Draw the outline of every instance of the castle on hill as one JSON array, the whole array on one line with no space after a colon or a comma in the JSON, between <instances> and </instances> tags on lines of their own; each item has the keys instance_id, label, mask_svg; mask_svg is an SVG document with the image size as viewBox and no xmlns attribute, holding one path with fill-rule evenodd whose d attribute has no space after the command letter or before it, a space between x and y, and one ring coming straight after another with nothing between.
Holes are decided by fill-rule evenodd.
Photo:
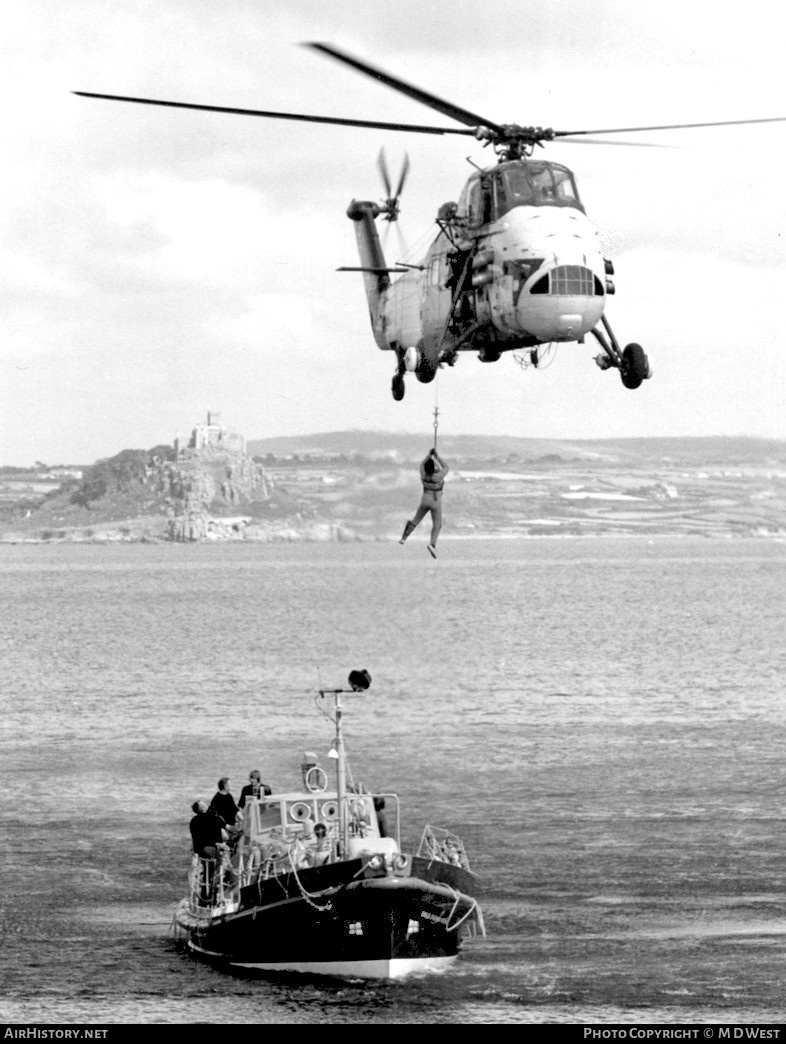
<instances>
[{"instance_id":1,"label":"castle on hill","mask_svg":"<svg viewBox=\"0 0 786 1044\"><path fill-rule=\"evenodd\" d=\"M186 445L182 445L179 436L175 438L173 448L177 460L186 459L204 454L211 455L212 451L224 452L244 456L246 452L246 440L241 434L225 426L221 420L221 413L214 411L208 411L206 423L199 423L193 428L190 439Z\"/></svg>"}]
</instances>

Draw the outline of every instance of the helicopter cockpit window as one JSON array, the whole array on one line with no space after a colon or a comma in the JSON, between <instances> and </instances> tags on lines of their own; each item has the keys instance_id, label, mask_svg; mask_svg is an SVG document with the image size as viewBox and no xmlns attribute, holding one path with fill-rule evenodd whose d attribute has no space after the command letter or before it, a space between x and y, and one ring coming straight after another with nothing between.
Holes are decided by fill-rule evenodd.
<instances>
[{"instance_id":1,"label":"helicopter cockpit window","mask_svg":"<svg viewBox=\"0 0 786 1044\"><path fill-rule=\"evenodd\" d=\"M468 190L467 203L467 218L468 222L471 226L476 225L481 223L483 219L483 199L480 179L478 178L471 183Z\"/></svg>"},{"instance_id":2,"label":"helicopter cockpit window","mask_svg":"<svg viewBox=\"0 0 786 1044\"><path fill-rule=\"evenodd\" d=\"M461 195L457 208L457 216L465 222L470 228L475 227L489 220L489 186L482 181L480 175L474 175L467 183Z\"/></svg>"},{"instance_id":3,"label":"helicopter cockpit window","mask_svg":"<svg viewBox=\"0 0 786 1044\"><path fill-rule=\"evenodd\" d=\"M524 205L537 206L544 205L581 207L572 174L568 169L552 163L522 160L500 165L497 171L495 217L500 217L514 207Z\"/></svg>"},{"instance_id":4,"label":"helicopter cockpit window","mask_svg":"<svg viewBox=\"0 0 786 1044\"><path fill-rule=\"evenodd\" d=\"M554 177L555 191L558 199L578 205L578 198L574 181L570 171L563 167L552 166L552 173Z\"/></svg>"},{"instance_id":5,"label":"helicopter cockpit window","mask_svg":"<svg viewBox=\"0 0 786 1044\"><path fill-rule=\"evenodd\" d=\"M532 205L536 203L535 189L532 181L527 172L526 167L518 164L502 171L498 184L497 200L500 213L514 206L523 205Z\"/></svg>"}]
</instances>

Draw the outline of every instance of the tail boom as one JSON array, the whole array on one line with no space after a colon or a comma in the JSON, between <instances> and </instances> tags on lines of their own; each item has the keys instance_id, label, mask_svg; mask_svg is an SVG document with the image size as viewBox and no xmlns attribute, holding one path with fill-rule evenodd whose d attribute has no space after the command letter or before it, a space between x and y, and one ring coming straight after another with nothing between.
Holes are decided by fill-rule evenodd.
<instances>
[{"instance_id":1,"label":"tail boom","mask_svg":"<svg viewBox=\"0 0 786 1044\"><path fill-rule=\"evenodd\" d=\"M370 201L361 201L353 200L348 209L347 216L354 222L359 255L363 273L364 284L369 307L371 323L377 345L381 349L390 349L383 330L384 299L391 285L391 281L375 222L376 217L381 213L379 205Z\"/></svg>"}]
</instances>

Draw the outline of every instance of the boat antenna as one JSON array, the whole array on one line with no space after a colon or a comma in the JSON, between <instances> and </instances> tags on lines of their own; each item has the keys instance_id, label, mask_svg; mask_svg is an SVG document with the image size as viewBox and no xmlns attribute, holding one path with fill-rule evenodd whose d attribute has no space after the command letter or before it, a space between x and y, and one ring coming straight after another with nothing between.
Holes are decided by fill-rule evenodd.
<instances>
[{"instance_id":1,"label":"boat antenna","mask_svg":"<svg viewBox=\"0 0 786 1044\"><path fill-rule=\"evenodd\" d=\"M322 688L321 669L319 666L317 667L319 687L315 696L314 699L315 706L320 713L333 723L335 723L335 719L320 706L319 700L324 697L327 691Z\"/></svg>"}]
</instances>

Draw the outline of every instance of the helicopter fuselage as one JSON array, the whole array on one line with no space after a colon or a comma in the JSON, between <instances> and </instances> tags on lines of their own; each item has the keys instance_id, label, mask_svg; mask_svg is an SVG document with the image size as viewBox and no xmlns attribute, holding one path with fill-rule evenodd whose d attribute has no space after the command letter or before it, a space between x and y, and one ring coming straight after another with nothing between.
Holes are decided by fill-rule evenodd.
<instances>
[{"instance_id":1,"label":"helicopter fuselage","mask_svg":"<svg viewBox=\"0 0 786 1044\"><path fill-rule=\"evenodd\" d=\"M379 348L396 351L406 367L424 381L432 379L440 362L453 362L458 351L476 351L482 361L496 361L502 352L554 342L580 341L600 322L610 284L607 278L611 265L603 257L596 232L583 211L571 172L561 165L544 161L512 160L472 175L457 204L445 204L437 217L440 230L421 264L391 282L373 219L381 212L375 203L353 202L348 213L355 220L375 339Z\"/></svg>"}]
</instances>

